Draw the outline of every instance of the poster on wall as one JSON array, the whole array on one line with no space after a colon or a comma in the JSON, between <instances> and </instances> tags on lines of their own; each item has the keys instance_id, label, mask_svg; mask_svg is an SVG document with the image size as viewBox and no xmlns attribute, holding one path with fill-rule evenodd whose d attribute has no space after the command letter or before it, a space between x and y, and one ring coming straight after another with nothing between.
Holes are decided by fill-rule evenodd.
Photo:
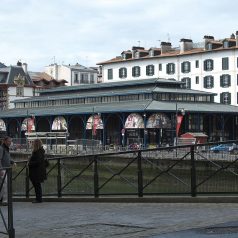
<instances>
[{"instance_id":1,"label":"poster on wall","mask_svg":"<svg viewBox=\"0 0 238 238\"><path fill-rule=\"evenodd\" d=\"M128 129L144 128L144 122L142 116L136 113L133 113L129 115L126 120L125 124L125 128Z\"/></svg>"},{"instance_id":2,"label":"poster on wall","mask_svg":"<svg viewBox=\"0 0 238 238\"><path fill-rule=\"evenodd\" d=\"M66 130L68 129L66 121L64 117L62 116L58 116L60 117L56 117L53 122L52 125L52 130Z\"/></svg>"},{"instance_id":3,"label":"poster on wall","mask_svg":"<svg viewBox=\"0 0 238 238\"><path fill-rule=\"evenodd\" d=\"M96 130L99 129L103 129L103 123L101 118L100 115L93 115L95 116L90 116L88 120L87 119L86 129L90 129L89 130L93 129L93 134L96 134Z\"/></svg>"},{"instance_id":4,"label":"poster on wall","mask_svg":"<svg viewBox=\"0 0 238 238\"><path fill-rule=\"evenodd\" d=\"M152 114L148 119L146 126L146 128L171 128L171 120L163 113L154 113L156 114Z\"/></svg>"},{"instance_id":5,"label":"poster on wall","mask_svg":"<svg viewBox=\"0 0 238 238\"><path fill-rule=\"evenodd\" d=\"M6 127L5 123L1 118L0 120L0 131L6 131Z\"/></svg>"},{"instance_id":6,"label":"poster on wall","mask_svg":"<svg viewBox=\"0 0 238 238\"><path fill-rule=\"evenodd\" d=\"M34 118L25 118L23 122L22 121L21 131L26 131L28 132L35 131L35 122Z\"/></svg>"}]
</instances>

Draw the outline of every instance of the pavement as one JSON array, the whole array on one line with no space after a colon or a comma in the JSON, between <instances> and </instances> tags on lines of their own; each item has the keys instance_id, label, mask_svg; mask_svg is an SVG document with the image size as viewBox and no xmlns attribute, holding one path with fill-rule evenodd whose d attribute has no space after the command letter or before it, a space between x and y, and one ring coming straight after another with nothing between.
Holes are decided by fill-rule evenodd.
<instances>
[{"instance_id":1,"label":"pavement","mask_svg":"<svg viewBox=\"0 0 238 238\"><path fill-rule=\"evenodd\" d=\"M233 238L238 237L238 203L148 203L92 202L44 202L40 204L33 204L30 202L13 202L14 214L14 225L16 238L77 238L107 238L111 237L122 238L140 238L144 237L153 238L214 238ZM0 207L5 216L7 212L7 207ZM1 231L4 227L0 218L0 229ZM0 234L1 238L8 237Z\"/></svg>"}]
</instances>

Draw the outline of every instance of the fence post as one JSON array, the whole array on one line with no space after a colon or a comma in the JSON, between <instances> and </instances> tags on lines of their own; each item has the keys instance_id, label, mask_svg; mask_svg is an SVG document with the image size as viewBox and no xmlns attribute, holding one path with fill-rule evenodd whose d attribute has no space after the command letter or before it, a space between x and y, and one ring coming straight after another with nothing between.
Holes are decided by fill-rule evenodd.
<instances>
[{"instance_id":1,"label":"fence post","mask_svg":"<svg viewBox=\"0 0 238 238\"><path fill-rule=\"evenodd\" d=\"M143 179L142 164L141 152L142 151L138 152L137 162L138 174L138 197L143 197Z\"/></svg>"},{"instance_id":2,"label":"fence post","mask_svg":"<svg viewBox=\"0 0 238 238\"><path fill-rule=\"evenodd\" d=\"M61 169L61 162L60 158L58 159L57 160L57 189L58 197L62 197L62 190L61 192L62 184Z\"/></svg>"},{"instance_id":3,"label":"fence post","mask_svg":"<svg viewBox=\"0 0 238 238\"><path fill-rule=\"evenodd\" d=\"M191 146L190 150L191 154L191 195L192 197L196 197L197 193L196 188L196 170L195 163L194 152L195 146L193 146L195 145Z\"/></svg>"},{"instance_id":4,"label":"fence post","mask_svg":"<svg viewBox=\"0 0 238 238\"><path fill-rule=\"evenodd\" d=\"M25 185L25 192L26 198L29 198L30 191L30 187L29 174L29 169L27 165L26 166L26 170Z\"/></svg>"},{"instance_id":5,"label":"fence post","mask_svg":"<svg viewBox=\"0 0 238 238\"><path fill-rule=\"evenodd\" d=\"M7 170L7 178L8 194L8 230L9 238L15 238L15 230L13 226L13 210L12 195L13 197L12 188L12 169L10 168L8 169Z\"/></svg>"},{"instance_id":6,"label":"fence post","mask_svg":"<svg viewBox=\"0 0 238 238\"><path fill-rule=\"evenodd\" d=\"M98 189L99 185L98 170L97 161L97 156L94 156L94 197L97 198L99 197L99 193Z\"/></svg>"}]
</instances>

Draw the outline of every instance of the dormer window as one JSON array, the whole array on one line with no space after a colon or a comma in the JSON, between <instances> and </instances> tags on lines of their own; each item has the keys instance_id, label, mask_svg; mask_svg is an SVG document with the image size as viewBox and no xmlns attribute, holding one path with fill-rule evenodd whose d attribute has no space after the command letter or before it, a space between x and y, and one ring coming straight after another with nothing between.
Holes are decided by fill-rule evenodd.
<instances>
[{"instance_id":1,"label":"dormer window","mask_svg":"<svg viewBox=\"0 0 238 238\"><path fill-rule=\"evenodd\" d=\"M230 47L229 46L229 42L228 41L224 41L223 43L223 47L226 48Z\"/></svg>"},{"instance_id":2,"label":"dormer window","mask_svg":"<svg viewBox=\"0 0 238 238\"><path fill-rule=\"evenodd\" d=\"M126 54L124 52L122 55L123 60L127 59L126 58Z\"/></svg>"},{"instance_id":3,"label":"dormer window","mask_svg":"<svg viewBox=\"0 0 238 238\"><path fill-rule=\"evenodd\" d=\"M154 56L154 51L152 50L149 51L149 56L152 57Z\"/></svg>"},{"instance_id":4,"label":"dormer window","mask_svg":"<svg viewBox=\"0 0 238 238\"><path fill-rule=\"evenodd\" d=\"M139 58L140 56L140 52L136 52L135 54L135 58Z\"/></svg>"}]
</instances>

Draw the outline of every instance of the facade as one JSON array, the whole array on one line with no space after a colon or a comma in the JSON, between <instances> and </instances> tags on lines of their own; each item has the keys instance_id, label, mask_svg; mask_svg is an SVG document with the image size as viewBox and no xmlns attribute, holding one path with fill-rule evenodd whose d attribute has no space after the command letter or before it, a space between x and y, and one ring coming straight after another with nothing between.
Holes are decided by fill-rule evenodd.
<instances>
[{"instance_id":1,"label":"facade","mask_svg":"<svg viewBox=\"0 0 238 238\"><path fill-rule=\"evenodd\" d=\"M146 146L152 145L160 146L166 144L173 144L175 137L187 132L200 132L207 135L209 141L216 141L234 139L238 139L238 107L224 104L214 103L215 93L201 91L181 88L182 83L175 80L153 78L147 79L124 81L109 83L96 84L61 87L45 90L40 92L40 96L15 100L15 108L3 112L0 116L0 124L7 134L13 137L24 137L26 131L47 132L51 132L58 131L67 132L69 140L82 139L95 139L100 140L103 145L115 144L124 146L136 143L142 144Z\"/></svg>"},{"instance_id":2,"label":"facade","mask_svg":"<svg viewBox=\"0 0 238 238\"><path fill-rule=\"evenodd\" d=\"M19 61L17 66L10 66L8 67L2 64L0 64L0 110L5 110L14 107L13 100L33 96L35 91L35 87L28 73L24 71L22 65Z\"/></svg>"},{"instance_id":3,"label":"facade","mask_svg":"<svg viewBox=\"0 0 238 238\"><path fill-rule=\"evenodd\" d=\"M45 67L45 73L49 75L53 78L57 80L61 80L63 79L67 81L68 82L68 86L72 86L82 84L92 84L97 83L97 70L96 70L92 68L86 67L79 64L78 63L74 65L59 65L55 63Z\"/></svg>"},{"instance_id":4,"label":"facade","mask_svg":"<svg viewBox=\"0 0 238 238\"><path fill-rule=\"evenodd\" d=\"M148 79L156 77L169 79L173 79L184 82L183 87L204 91L216 93L215 102L234 105L238 105L238 30L235 35L233 34L228 38L221 40L215 40L213 36L204 36L204 42L195 45L191 39L180 39L180 47L173 48L169 42L161 42L160 48L154 48L146 49L143 47L132 47L132 50L123 51L120 56L110 60L99 63L102 73L103 82L113 82L129 80Z\"/></svg>"}]
</instances>

